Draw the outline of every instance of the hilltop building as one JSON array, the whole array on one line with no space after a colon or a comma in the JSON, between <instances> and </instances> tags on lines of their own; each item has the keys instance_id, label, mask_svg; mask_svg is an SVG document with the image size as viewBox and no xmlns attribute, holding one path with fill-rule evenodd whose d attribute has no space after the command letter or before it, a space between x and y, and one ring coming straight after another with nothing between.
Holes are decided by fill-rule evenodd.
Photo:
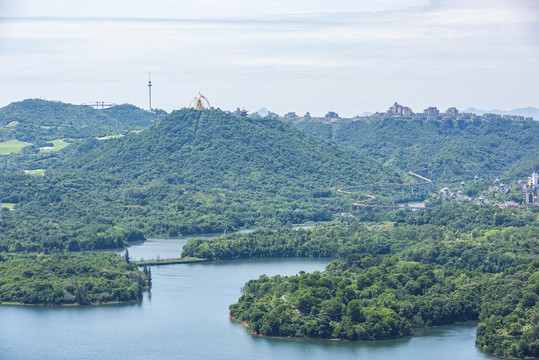
<instances>
[{"instance_id":1,"label":"hilltop building","mask_svg":"<svg viewBox=\"0 0 539 360\"><path fill-rule=\"evenodd\" d=\"M533 121L533 117L528 117L516 115L503 115L502 117L507 120L516 121Z\"/></svg>"},{"instance_id":2,"label":"hilltop building","mask_svg":"<svg viewBox=\"0 0 539 360\"><path fill-rule=\"evenodd\" d=\"M248 112L244 109L240 109L238 106L236 110L231 113L234 115L240 117L247 117Z\"/></svg>"},{"instance_id":3,"label":"hilltop building","mask_svg":"<svg viewBox=\"0 0 539 360\"><path fill-rule=\"evenodd\" d=\"M455 107L451 107L446 110L445 115L451 117L456 117L459 113L458 109Z\"/></svg>"},{"instance_id":4,"label":"hilltop building","mask_svg":"<svg viewBox=\"0 0 539 360\"><path fill-rule=\"evenodd\" d=\"M330 119L339 119L339 115L336 112L330 111L327 114L326 112L325 118Z\"/></svg>"},{"instance_id":5,"label":"hilltop building","mask_svg":"<svg viewBox=\"0 0 539 360\"><path fill-rule=\"evenodd\" d=\"M279 115L279 114L269 111L268 112L266 116L266 117L270 118L274 118L278 119L282 118Z\"/></svg>"},{"instance_id":6,"label":"hilltop building","mask_svg":"<svg viewBox=\"0 0 539 360\"><path fill-rule=\"evenodd\" d=\"M428 117L432 117L437 118L439 115L439 110L436 108L438 107L429 107L423 111L423 113L428 119Z\"/></svg>"},{"instance_id":7,"label":"hilltop building","mask_svg":"<svg viewBox=\"0 0 539 360\"><path fill-rule=\"evenodd\" d=\"M414 114L412 110L408 107L401 105L396 102L387 110L386 115L395 117L406 116L410 116Z\"/></svg>"},{"instance_id":8,"label":"hilltop building","mask_svg":"<svg viewBox=\"0 0 539 360\"><path fill-rule=\"evenodd\" d=\"M293 122L297 121L298 117L296 113L294 112L288 112L283 116L283 120L289 122Z\"/></svg>"}]
</instances>

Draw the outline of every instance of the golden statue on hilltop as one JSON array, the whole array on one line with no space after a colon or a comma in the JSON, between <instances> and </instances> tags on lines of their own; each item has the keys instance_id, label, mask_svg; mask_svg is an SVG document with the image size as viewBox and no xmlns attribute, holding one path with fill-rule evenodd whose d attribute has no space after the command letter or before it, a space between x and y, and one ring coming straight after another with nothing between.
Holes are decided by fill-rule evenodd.
<instances>
[{"instance_id":1,"label":"golden statue on hilltop","mask_svg":"<svg viewBox=\"0 0 539 360\"><path fill-rule=\"evenodd\" d=\"M199 92L193 99L190 105L191 109L193 107L197 110L209 109L210 107L209 101L208 101L206 97Z\"/></svg>"}]
</instances>

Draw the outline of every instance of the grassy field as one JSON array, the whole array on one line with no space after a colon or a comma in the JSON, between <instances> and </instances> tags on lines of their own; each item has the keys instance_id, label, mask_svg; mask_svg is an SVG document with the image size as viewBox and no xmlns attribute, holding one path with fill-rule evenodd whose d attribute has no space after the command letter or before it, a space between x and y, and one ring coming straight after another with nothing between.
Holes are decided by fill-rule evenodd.
<instances>
[{"instance_id":1,"label":"grassy field","mask_svg":"<svg viewBox=\"0 0 539 360\"><path fill-rule=\"evenodd\" d=\"M17 204L14 203L1 203L1 207L4 208L8 208L9 210L13 210L15 205Z\"/></svg>"},{"instance_id":2,"label":"grassy field","mask_svg":"<svg viewBox=\"0 0 539 360\"><path fill-rule=\"evenodd\" d=\"M30 175L39 176L44 176L45 174L46 169L37 169L33 170L24 170L25 173Z\"/></svg>"},{"instance_id":3,"label":"grassy field","mask_svg":"<svg viewBox=\"0 0 539 360\"><path fill-rule=\"evenodd\" d=\"M20 123L17 121L14 121L10 122L10 123L5 126L7 127L15 127Z\"/></svg>"},{"instance_id":4,"label":"grassy field","mask_svg":"<svg viewBox=\"0 0 539 360\"><path fill-rule=\"evenodd\" d=\"M0 142L0 155L7 155L11 153L17 153L21 151L21 149L27 146L32 145L31 143L24 142L16 140L9 140L4 142Z\"/></svg>"},{"instance_id":5,"label":"grassy field","mask_svg":"<svg viewBox=\"0 0 539 360\"><path fill-rule=\"evenodd\" d=\"M41 153L42 152L57 151L61 150L66 147L70 145L70 143L60 139L56 139L51 141L49 141L53 143L53 146L51 147L44 147L40 148Z\"/></svg>"}]
</instances>

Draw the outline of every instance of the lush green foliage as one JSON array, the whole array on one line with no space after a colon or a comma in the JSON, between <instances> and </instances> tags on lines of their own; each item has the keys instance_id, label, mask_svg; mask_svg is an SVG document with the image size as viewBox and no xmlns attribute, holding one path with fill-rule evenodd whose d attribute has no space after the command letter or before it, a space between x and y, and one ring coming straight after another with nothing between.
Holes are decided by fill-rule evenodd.
<instances>
[{"instance_id":1,"label":"lush green foliage","mask_svg":"<svg viewBox=\"0 0 539 360\"><path fill-rule=\"evenodd\" d=\"M33 161L33 168L47 168L46 175L41 178L2 173L0 185L2 201L18 204L12 212L6 213L0 245L5 251L112 248L122 246L128 241L141 238L141 233L175 236L179 234L217 232L255 225L277 226L308 221L329 221L338 212L348 208L350 199L338 197L331 187L344 183L398 181L398 175L375 162L350 150L342 150L332 144L274 119L242 119L217 110L201 111L184 109L173 113L140 134L130 134L122 138L100 141L93 139L68 147L53 157Z\"/></svg>"},{"instance_id":2,"label":"lush green foliage","mask_svg":"<svg viewBox=\"0 0 539 360\"><path fill-rule=\"evenodd\" d=\"M485 288L485 293L480 315L480 323L477 330L476 344L481 346L482 350L499 356L523 358L528 357L539 358L539 261L513 268L491 279Z\"/></svg>"},{"instance_id":3,"label":"lush green foliage","mask_svg":"<svg viewBox=\"0 0 539 360\"><path fill-rule=\"evenodd\" d=\"M308 256L347 259L330 265L326 272L288 277L263 278L247 283L241 302L231 307L232 314L263 334L355 339L374 339L407 335L413 327L480 318L477 342L486 351L506 356L537 356L537 254L539 234L537 210L499 208L434 200L435 210L415 212L358 208L351 205L356 196L335 193L337 187L364 184L403 183L406 170L429 166L429 177L442 183L461 182L467 169L507 170L510 162L519 171L537 160L538 124L497 121L460 129L441 129L429 124L419 125L397 119L334 125L303 123L299 126L324 136L327 141L274 119L239 118L218 110L183 110L175 112L140 133L103 141L94 138L114 130L145 126L159 116L128 106L100 110L38 100L29 100L0 109L0 140L16 138L34 143L20 152L0 158L7 172L0 174L0 198L11 205L0 225L0 301L32 303L92 303L140 299L141 288L149 283L149 272L139 273L134 266L114 255L65 253L65 251L122 247L149 234L170 235L227 231L253 226L275 227L308 221L329 221L338 216L342 224L306 230L262 230L246 235L236 234L213 241L193 240L184 247L184 255L216 260L258 257ZM37 153L39 147L50 146L50 140L90 138L56 153ZM26 169L47 169L44 177L21 175ZM392 195L382 195L380 201L394 203ZM328 139L351 147L345 150ZM15 254L39 251L43 254Z\"/></svg>"},{"instance_id":4,"label":"lush green foliage","mask_svg":"<svg viewBox=\"0 0 539 360\"><path fill-rule=\"evenodd\" d=\"M276 276L269 278L263 274L258 280L251 280L245 286L239 302L230 306L230 315L241 321L247 323L251 331L266 335L350 339L378 339L410 335L412 327L446 324L480 318L476 342L486 352L506 357L535 358L539 357L539 325L537 321L539 314L539 261L511 269L502 274L485 274L398 260L387 255L375 257L364 255L352 257L347 263L336 261L328 265L326 271L287 277Z\"/></svg>"},{"instance_id":5,"label":"lush green foliage","mask_svg":"<svg viewBox=\"0 0 539 360\"><path fill-rule=\"evenodd\" d=\"M223 189L205 190L162 182L157 182L146 186L124 187L113 177L102 177L64 174L35 177L24 175L0 175L0 186L3 202L14 204L13 211L3 211L3 220L0 224L0 251L52 251L65 249L82 250L123 247L129 241L143 239L143 235L177 236L181 234L223 232L256 225L281 226L288 222L329 221L337 210L328 199L318 198L291 199L283 196L271 197L257 192L235 192Z\"/></svg>"},{"instance_id":6,"label":"lush green foliage","mask_svg":"<svg viewBox=\"0 0 539 360\"><path fill-rule=\"evenodd\" d=\"M236 190L262 191L266 194L293 194L297 197L316 189L326 190L344 184L356 184L375 181L384 182L398 176L385 169L378 163L353 151L343 150L328 142L274 119L253 119L236 117L218 110L199 111L192 109L184 109L172 113L161 121L140 134L131 134L123 138L105 142L88 141L65 152L68 162L57 165L55 172L79 171L122 175L122 181L144 184L159 180L172 184L195 185L204 189L216 188Z\"/></svg>"},{"instance_id":7,"label":"lush green foliage","mask_svg":"<svg viewBox=\"0 0 539 360\"><path fill-rule=\"evenodd\" d=\"M105 135L115 132L131 129L146 128L166 114L162 111L151 113L129 104L115 106L104 110L98 110L89 106L75 105L58 102L35 99L29 99L13 103L0 109L0 141L12 139L31 143L34 145L26 149L23 155L27 156L37 152L40 147L52 146L51 141L57 139L73 139L78 140Z\"/></svg>"},{"instance_id":8,"label":"lush green foliage","mask_svg":"<svg viewBox=\"0 0 539 360\"><path fill-rule=\"evenodd\" d=\"M445 324L468 319L480 319L477 342L487 352L518 357L537 356L537 276L539 229L536 211L448 203L435 210L418 213L399 211L386 215L394 218L392 222L338 224L305 230L261 230L248 234L234 234L212 240L192 239L185 245L183 255L198 256L215 260L260 257L284 257L301 256L342 258L348 262L337 261L329 265L325 272L285 278L264 276L247 284L239 302L231 306L231 315L248 324L251 330L268 335L355 339L373 339L408 335L413 327ZM351 317L349 307L357 310L356 318Z\"/></svg>"},{"instance_id":9,"label":"lush green foliage","mask_svg":"<svg viewBox=\"0 0 539 360\"><path fill-rule=\"evenodd\" d=\"M500 119L493 121L484 121L478 126L470 125L463 129L455 128L445 129L429 123L417 124L410 120L398 119L381 119L370 122L358 121L347 123L336 123L328 124L313 122L299 122L297 126L343 145L351 146L385 163L389 163L400 169L414 169L428 167L430 177L438 183L457 183L463 180L469 181L476 174L464 172L467 170L482 171L495 171L518 170L509 177L528 175L534 161L538 162L537 145L539 141L539 121L517 122ZM526 165L525 170L522 165Z\"/></svg>"},{"instance_id":10,"label":"lush green foliage","mask_svg":"<svg viewBox=\"0 0 539 360\"><path fill-rule=\"evenodd\" d=\"M448 265L456 268L486 272L497 272L532 261L537 255L539 232L537 221L537 213L527 210L516 211L489 206L462 205L453 209L441 209L420 213L402 212L403 218L398 222L388 223L384 226L375 225L371 226L354 222L349 225L340 225L324 226L306 230L290 230L282 229L277 231L261 230L248 234L233 234L212 240L192 239L183 247L183 256L193 256L215 260L264 257L329 257L345 259L355 254L369 254L373 255L394 254L408 260L440 265ZM511 221L507 224L500 223L496 224L496 219L506 217Z\"/></svg>"},{"instance_id":11,"label":"lush green foliage","mask_svg":"<svg viewBox=\"0 0 539 360\"><path fill-rule=\"evenodd\" d=\"M361 258L357 257L347 264L337 261L329 265L327 272L302 273L298 276L283 277L277 276L270 278L263 275L257 280L252 280L245 285L244 292L238 303L230 306L231 316L248 323L254 332L266 335L350 339L378 339L400 337L409 335L413 327L448 324L477 318L479 314L480 289L483 279L481 274L402 261L386 256L374 258L368 256Z\"/></svg>"},{"instance_id":12,"label":"lush green foliage","mask_svg":"<svg viewBox=\"0 0 539 360\"><path fill-rule=\"evenodd\" d=\"M128 301L141 300L143 288L149 285L149 278L147 274L140 271L135 265L127 263L122 257L114 253L63 253L48 255L31 253L27 254L14 254L0 253L0 303L41 304L78 304L83 305L121 301Z\"/></svg>"},{"instance_id":13,"label":"lush green foliage","mask_svg":"<svg viewBox=\"0 0 539 360\"><path fill-rule=\"evenodd\" d=\"M428 265L400 260L389 255L380 255L374 258L367 254L355 254L350 256L347 262L335 261L328 266L326 271L287 277L276 276L269 278L264 275L247 283L238 302L230 306L230 315L247 325L251 331L266 335L350 339L379 339L409 335L414 327L449 324L458 321L480 319L476 342L486 352L508 357L537 357L539 353L538 335L539 295L539 261L508 269L505 273L493 274L457 270L448 266Z\"/></svg>"},{"instance_id":14,"label":"lush green foliage","mask_svg":"<svg viewBox=\"0 0 539 360\"><path fill-rule=\"evenodd\" d=\"M152 112L147 111L130 104L123 104L110 107L106 109L102 110L103 113L117 122L117 128L122 129L132 129L136 128L141 129L146 128L168 114L164 110L156 109L152 109Z\"/></svg>"}]
</instances>

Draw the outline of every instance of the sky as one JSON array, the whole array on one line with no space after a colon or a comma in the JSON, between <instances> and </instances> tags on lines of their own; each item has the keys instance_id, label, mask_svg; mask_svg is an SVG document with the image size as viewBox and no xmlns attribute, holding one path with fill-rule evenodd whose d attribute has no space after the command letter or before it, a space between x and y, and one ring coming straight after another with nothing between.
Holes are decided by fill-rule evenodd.
<instances>
[{"instance_id":1,"label":"sky","mask_svg":"<svg viewBox=\"0 0 539 360\"><path fill-rule=\"evenodd\" d=\"M290 111L319 117L332 110L343 116L353 116L368 111L384 111L396 101L419 112L432 105L444 110L450 107L508 110L528 106L539 107L539 0L204 0L194 1L172 0L0 0L0 106L28 98L40 98L77 104L105 101L119 104L128 103L148 109L148 76L151 71L152 89L152 107L169 111L187 106L199 91L208 98L212 106L231 111L238 107L254 112L263 107L282 115Z\"/></svg>"}]
</instances>

